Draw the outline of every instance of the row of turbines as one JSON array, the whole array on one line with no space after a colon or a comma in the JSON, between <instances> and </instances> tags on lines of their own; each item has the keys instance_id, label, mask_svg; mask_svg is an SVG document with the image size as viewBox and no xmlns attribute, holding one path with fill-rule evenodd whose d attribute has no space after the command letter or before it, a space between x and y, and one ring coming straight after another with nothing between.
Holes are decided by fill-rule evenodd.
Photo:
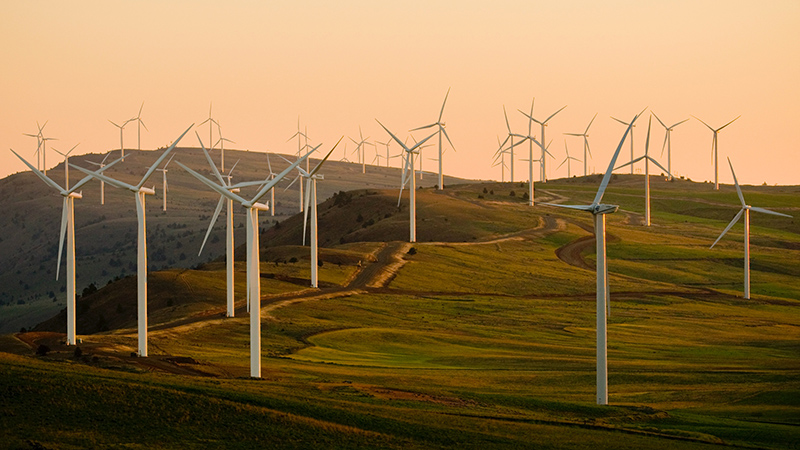
<instances>
[{"instance_id":1,"label":"row of turbines","mask_svg":"<svg viewBox=\"0 0 800 450\"><path fill-rule=\"evenodd\" d=\"M274 173L268 159L269 173L265 179L232 184L231 171L224 175L224 162L217 168L199 135L195 133L216 180L207 178L178 161L175 163L221 196L201 247L200 253L223 207L227 204L226 248L227 274L227 315L233 318L233 204L238 203L247 210L247 305L250 316L251 376L261 377L260 324L260 267L258 217L259 211L272 211L274 204L274 187L290 173L297 169L300 186L305 189L301 201L305 213L303 239L305 245L306 223L310 223L311 271L311 286L317 287L317 243L316 183L324 177L318 172L341 142L342 137L312 170L307 159L322 146L311 147L307 142L307 133L301 133L298 125L298 133L290 139L298 138L298 156L283 172ZM70 188L67 171L64 188L12 150L38 177L61 194L63 202L57 273L58 279L65 236L67 247L67 343L76 344L75 321L75 271L74 200L82 198L79 189L92 179L132 192L136 203L138 230L137 269L138 355L147 357L147 259L145 201L146 195L154 195L156 190L143 186L156 170L161 170L166 175L167 158L181 139L191 130L191 125L164 151L136 185L125 183L103 173L125 159L123 155L108 164L103 161L95 171L69 163L65 153L65 170L71 167L84 173L85 177ZM607 404L607 321L609 306L608 274L606 252L605 215L616 212L619 206L600 203L614 170L645 160L646 180L650 178L648 165L651 161L671 176L671 172L649 156L649 147L652 117L649 122L644 155L616 167L617 161L626 138L632 139L633 127L643 111L627 122L625 131L608 166L594 200L591 205L544 204L593 213L597 254L597 404ZM409 188L409 242L416 242L415 159L426 142L438 135L441 149L442 135L450 142L442 121L444 102L438 121L416 130L437 127L436 131L410 146L376 119L391 139L401 147L403 161L398 206L402 199L402 190ZM746 204L729 160L742 208L712 246L718 242L742 216L745 220L745 298L749 298L749 211L755 211L787 217L791 216ZM547 147L543 146L545 126L562 108L541 122L534 120L532 107L530 114L522 113L542 126L542 141L537 140L530 132L524 136L508 132L509 151L525 140L529 140L531 186L530 205L533 206L533 143L540 147L542 163ZM259 186L255 195L248 198L240 196L241 188ZM576 136L582 136L588 153L588 131L594 117L585 132ZM646 181L647 210L649 219L649 182ZM271 201L260 202L270 191L273 196ZM714 149L716 155L716 133L733 121L715 130ZM208 123L219 125L209 114ZM666 128L668 132L683 121ZM305 146L300 144L300 138L306 140ZM299 166L306 161L306 170ZM360 146L365 141L360 134ZM540 175L546 181L544 169ZM444 188L440 178L439 189ZM665 142L670 143L668 133ZM221 133L218 142L222 143Z\"/></svg>"}]
</instances>

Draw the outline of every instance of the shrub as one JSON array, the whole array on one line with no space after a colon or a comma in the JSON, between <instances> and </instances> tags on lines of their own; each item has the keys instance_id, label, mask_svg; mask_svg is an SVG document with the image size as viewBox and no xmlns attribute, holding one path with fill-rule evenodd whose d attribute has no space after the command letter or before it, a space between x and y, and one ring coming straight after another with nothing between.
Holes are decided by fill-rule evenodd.
<instances>
[{"instance_id":1,"label":"shrub","mask_svg":"<svg viewBox=\"0 0 800 450\"><path fill-rule=\"evenodd\" d=\"M486 187L483 188L483 192L485 195L488 191Z\"/></svg>"},{"instance_id":2,"label":"shrub","mask_svg":"<svg viewBox=\"0 0 800 450\"><path fill-rule=\"evenodd\" d=\"M44 356L52 350L47 346L42 344L36 349L36 354L40 356Z\"/></svg>"},{"instance_id":3,"label":"shrub","mask_svg":"<svg viewBox=\"0 0 800 450\"><path fill-rule=\"evenodd\" d=\"M513 197L517 196L516 195L514 191L510 191L510 192L509 196Z\"/></svg>"},{"instance_id":4,"label":"shrub","mask_svg":"<svg viewBox=\"0 0 800 450\"><path fill-rule=\"evenodd\" d=\"M83 353L80 347L76 347L73 353L73 356L76 358L80 358L83 354Z\"/></svg>"},{"instance_id":5,"label":"shrub","mask_svg":"<svg viewBox=\"0 0 800 450\"><path fill-rule=\"evenodd\" d=\"M407 253L410 255L415 255L417 252L415 247L411 247L408 251Z\"/></svg>"},{"instance_id":6,"label":"shrub","mask_svg":"<svg viewBox=\"0 0 800 450\"><path fill-rule=\"evenodd\" d=\"M292 263L296 263L298 261L296 257L291 257L293 258L290 258L289 262Z\"/></svg>"}]
</instances>

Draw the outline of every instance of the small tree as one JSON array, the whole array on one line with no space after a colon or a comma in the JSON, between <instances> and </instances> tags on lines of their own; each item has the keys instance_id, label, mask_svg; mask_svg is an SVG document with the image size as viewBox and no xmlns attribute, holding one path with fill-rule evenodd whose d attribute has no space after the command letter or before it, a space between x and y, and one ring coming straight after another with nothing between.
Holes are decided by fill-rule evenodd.
<instances>
[{"instance_id":1,"label":"small tree","mask_svg":"<svg viewBox=\"0 0 800 450\"><path fill-rule=\"evenodd\" d=\"M44 356L52 350L47 346L43 344L39 345L35 353L39 356Z\"/></svg>"},{"instance_id":2,"label":"small tree","mask_svg":"<svg viewBox=\"0 0 800 450\"><path fill-rule=\"evenodd\" d=\"M418 252L417 251L415 247L411 247L408 251L407 253L410 255L414 255Z\"/></svg>"}]
</instances>

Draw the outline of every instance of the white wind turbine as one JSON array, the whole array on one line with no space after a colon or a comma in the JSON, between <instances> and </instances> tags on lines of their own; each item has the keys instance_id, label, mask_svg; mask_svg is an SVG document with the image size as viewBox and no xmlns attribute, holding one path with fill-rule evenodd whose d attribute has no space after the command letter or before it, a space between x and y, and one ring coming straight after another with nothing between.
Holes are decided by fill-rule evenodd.
<instances>
[{"instance_id":1,"label":"white wind turbine","mask_svg":"<svg viewBox=\"0 0 800 450\"><path fill-rule=\"evenodd\" d=\"M609 164L595 198L591 205L579 205L547 204L547 205L590 212L594 217L594 226L596 242L596 297L597 325L596 370L597 404L604 405L608 404L607 349L607 313L609 306L608 275L606 249L605 216L617 211L620 206L600 203L610 180L616 162L625 139L639 116L637 115L630 122Z\"/></svg>"},{"instance_id":2,"label":"white wind turbine","mask_svg":"<svg viewBox=\"0 0 800 450\"><path fill-rule=\"evenodd\" d=\"M300 119L298 115L297 132L290 137L287 142L291 141L293 138L297 137L298 142L297 158L301 158L301 151L308 147L308 139L305 133L300 130ZM303 185L304 184L300 183L299 188L299 209L301 213L304 207L303 203L304 197L303 189ZM301 138L305 138L305 145L301 147Z\"/></svg>"},{"instance_id":3,"label":"white wind turbine","mask_svg":"<svg viewBox=\"0 0 800 450\"><path fill-rule=\"evenodd\" d=\"M387 142L382 142L376 141L376 153L377 151L377 144L379 144L385 146L386 150L386 158L385 156L386 162L386 166L388 169L391 156L390 155L390 151L389 147L390 147L391 140L387 140Z\"/></svg>"},{"instance_id":4,"label":"white wind turbine","mask_svg":"<svg viewBox=\"0 0 800 450\"><path fill-rule=\"evenodd\" d=\"M311 151L299 158L274 178L263 180L264 184L251 200L247 200L230 191L230 188L238 187L243 185L228 186L218 177L219 184L209 180L193 170L178 162L181 167L207 186L226 198L236 201L247 209L247 281L248 297L253 303L254 307L250 309L250 345L251 377L261 378L261 326L260 317L261 313L260 300L260 259L258 211L267 211L270 206L257 202L284 177L302 163L311 153Z\"/></svg>"},{"instance_id":5,"label":"white wind turbine","mask_svg":"<svg viewBox=\"0 0 800 450\"><path fill-rule=\"evenodd\" d=\"M442 136L443 134L455 152L455 148L445 129L445 124L442 120L443 113L450 89L449 88L444 99L440 113L437 122L410 130L412 132L433 127L437 127L438 131L437 132L439 136L439 153L438 157L439 165L439 175L437 189L440 190L444 189L443 182L443 153Z\"/></svg>"},{"instance_id":6,"label":"white wind turbine","mask_svg":"<svg viewBox=\"0 0 800 450\"><path fill-rule=\"evenodd\" d=\"M226 317L234 317L235 312L234 293L234 231L233 200L221 195L213 216L211 220L198 254L199 257L202 252L213 227L217 220L224 204L227 199L226 233ZM238 163L234 164L227 176L223 176L217 169L207 150L205 148L200 137L196 132L197 137L200 144L204 151L212 171L221 184L232 193L239 193L241 189L232 187L231 182L231 178L233 170ZM249 310L249 300L248 302L248 312Z\"/></svg>"},{"instance_id":7,"label":"white wind turbine","mask_svg":"<svg viewBox=\"0 0 800 450\"><path fill-rule=\"evenodd\" d=\"M650 227L651 223L650 194L649 165L650 161L670 175L672 174L653 158L649 154L649 145L652 116L648 122L648 128L644 155L619 166L617 169L628 165L632 165L637 162L643 160L645 161L645 225Z\"/></svg>"},{"instance_id":8,"label":"white wind turbine","mask_svg":"<svg viewBox=\"0 0 800 450\"><path fill-rule=\"evenodd\" d=\"M306 179L306 194L303 225L303 245L305 245L306 231L306 224L310 222L310 252L311 287L318 288L318 234L317 230L318 226L316 189L317 181L324 179L323 175L317 173L339 143L344 138L342 137L314 169L310 172L304 170L298 167L302 177Z\"/></svg>"},{"instance_id":9,"label":"white wind turbine","mask_svg":"<svg viewBox=\"0 0 800 450\"><path fill-rule=\"evenodd\" d=\"M163 211L167 211L167 194L168 190L167 177L167 171L168 173L167 167L174 157L174 153L163 167L157 170L162 172L163 200Z\"/></svg>"},{"instance_id":10,"label":"white wind turbine","mask_svg":"<svg viewBox=\"0 0 800 450\"><path fill-rule=\"evenodd\" d=\"M365 173L365 162L366 158L365 153L365 145L375 145L369 142L368 143L369 136L366 138L364 138L360 125L359 130L360 141L357 141L352 138L350 138L357 146L356 150L353 152L358 154L359 160L358 162L362 165L362 173Z\"/></svg>"},{"instance_id":11,"label":"white wind turbine","mask_svg":"<svg viewBox=\"0 0 800 450\"><path fill-rule=\"evenodd\" d=\"M47 124L47 120L43 125L39 125L37 120L37 126L38 130L37 134L22 133L23 135L37 138L37 148L35 153L37 160L37 169L41 170L42 166L42 157L43 153L42 151L42 147L45 141L43 134L43 129ZM46 168L45 171L46 174Z\"/></svg>"},{"instance_id":12,"label":"white wind turbine","mask_svg":"<svg viewBox=\"0 0 800 450\"><path fill-rule=\"evenodd\" d=\"M217 121L218 133L219 138L216 143L212 146L212 150L218 143L221 151L221 162L220 171L223 172L225 171L224 160L224 143L227 142L232 143L236 142L229 139L223 137L221 131L221 127Z\"/></svg>"},{"instance_id":13,"label":"white wind turbine","mask_svg":"<svg viewBox=\"0 0 800 450\"><path fill-rule=\"evenodd\" d=\"M664 142L662 145L661 155L663 156L664 150L666 147L667 151L668 162L667 167L669 175L669 180L673 180L673 176L671 170L671 133L675 127L689 120L688 118L683 120L676 123L671 126L667 126L655 113L652 113L656 118L661 125L665 128L665 137Z\"/></svg>"},{"instance_id":14,"label":"white wind turbine","mask_svg":"<svg viewBox=\"0 0 800 450\"><path fill-rule=\"evenodd\" d=\"M735 215L733 219L713 244L709 248L713 248L741 217L744 215L744 299L750 299L750 258L749 254L750 240L750 210L769 214L791 218L792 216L780 213L763 208L747 205L745 201L734 171L730 158L727 159L729 163L734 180L736 190L742 206L739 212Z\"/></svg>"},{"instance_id":15,"label":"white wind turbine","mask_svg":"<svg viewBox=\"0 0 800 450\"><path fill-rule=\"evenodd\" d=\"M137 300L138 340L138 355L145 358L148 354L147 339L147 260L145 195L155 195L155 189L144 187L144 185L157 168L166 158L182 138L194 125L192 125L183 132L166 150L149 169L136 186L114 179L102 174L98 171L91 171L78 166L72 165L72 167L118 188L127 189L135 194L138 228L137 263Z\"/></svg>"},{"instance_id":16,"label":"white wind turbine","mask_svg":"<svg viewBox=\"0 0 800 450\"><path fill-rule=\"evenodd\" d=\"M398 138L381 123L375 119L393 139L401 146L404 151L406 156L402 176L400 192L398 200L398 207L399 207L403 190L406 184L410 182L409 191L409 195L410 205L409 209L410 219L410 238L409 242L416 242L416 188L414 162L414 154L418 152L418 148L428 140L437 134L434 133L423 139L410 148L405 145L405 143Z\"/></svg>"},{"instance_id":17,"label":"white wind turbine","mask_svg":"<svg viewBox=\"0 0 800 450\"><path fill-rule=\"evenodd\" d=\"M270 202L272 206L270 209L270 214L273 218L275 214L275 190L274 188L270 190L271 197ZM274 179L277 174L273 171L269 157L269 153L267 153L268 168L269 172L270 180Z\"/></svg>"},{"instance_id":18,"label":"white wind turbine","mask_svg":"<svg viewBox=\"0 0 800 450\"><path fill-rule=\"evenodd\" d=\"M541 170L540 180L545 183L547 182L546 169L546 154L549 154L546 149L545 144L547 142L545 136L545 128L550 120L561 111L567 107L567 104L542 121L537 120L534 118L532 113L529 115L520 110L518 110L530 120L540 124L541 128L541 140L539 141L539 145L542 151L541 150L540 172Z\"/></svg>"},{"instance_id":19,"label":"white wind turbine","mask_svg":"<svg viewBox=\"0 0 800 450\"><path fill-rule=\"evenodd\" d=\"M505 106L503 106L504 114L505 119L508 131L508 134L505 140L500 144L499 149L503 148L507 142L509 142L509 146L508 150L510 154L510 181L514 183L514 147L522 143L525 137L521 135L512 132L509 123ZM522 139L519 142L515 143L514 140L515 137Z\"/></svg>"},{"instance_id":20,"label":"white wind turbine","mask_svg":"<svg viewBox=\"0 0 800 450\"><path fill-rule=\"evenodd\" d=\"M633 127L630 132L631 138L630 140L630 144L631 160L635 159L634 158L634 132L633 128L635 128L635 124L634 123ZM629 124L623 121L612 116L610 116L612 119L626 126L630 125ZM633 175L634 173L634 167L635 166L631 165L630 174Z\"/></svg>"},{"instance_id":21,"label":"white wind turbine","mask_svg":"<svg viewBox=\"0 0 800 450\"><path fill-rule=\"evenodd\" d=\"M75 258L74 223L74 199L81 199L83 194L75 192L93 178L87 175L70 189L68 184L63 188L34 167L15 152L11 150L32 172L48 185L57 190L63 198L61 227L59 241L59 250L58 254L56 280L59 279L61 259L65 235L67 240L66 265L67 276L66 285L67 323L67 345L77 345L76 331ZM100 171L106 170L122 159L119 159L103 167Z\"/></svg>"},{"instance_id":22,"label":"white wind turbine","mask_svg":"<svg viewBox=\"0 0 800 450\"><path fill-rule=\"evenodd\" d=\"M493 167L500 165L501 167L501 182L505 182L505 171L508 167L505 161L505 155L508 151L507 149L503 149L500 140L499 142L499 136L497 137L498 149L494 155L494 160L492 166Z\"/></svg>"},{"instance_id":23,"label":"white wind turbine","mask_svg":"<svg viewBox=\"0 0 800 450\"><path fill-rule=\"evenodd\" d=\"M199 124L198 128L204 124L209 122L209 145L214 143L213 138L213 125L219 126L219 124L212 116L212 109L213 103L210 102L209 110L209 114L208 118ZM213 150L214 146L212 144L211 150Z\"/></svg>"},{"instance_id":24,"label":"white wind turbine","mask_svg":"<svg viewBox=\"0 0 800 450\"><path fill-rule=\"evenodd\" d=\"M724 125L720 127L715 129L700 119L695 116L694 117L706 126L713 132L712 149L712 156L714 164L714 169L715 173L714 178L714 182L715 190L719 190L718 173L718 133L723 129L738 119L741 115L734 119Z\"/></svg>"},{"instance_id":25,"label":"white wind turbine","mask_svg":"<svg viewBox=\"0 0 800 450\"><path fill-rule=\"evenodd\" d=\"M589 138L588 131L591 126L597 115L596 113L587 126L583 133L563 133L567 135L583 137L584 145L584 156L583 160L584 166L584 176L588 176L588 168L587 164L588 160L588 156L591 156L591 152L589 147L588 136Z\"/></svg>"},{"instance_id":26,"label":"white wind turbine","mask_svg":"<svg viewBox=\"0 0 800 450\"><path fill-rule=\"evenodd\" d=\"M532 126L533 120L529 120L528 135L524 137L523 142L526 138L529 142L529 156L528 160L529 164L529 206L534 206L534 194L533 165L536 160L533 158L533 146L534 142L537 142L532 134ZM535 97L534 99L533 97L531 105L530 116L525 116L530 118L533 114ZM544 159L544 154L541 158Z\"/></svg>"},{"instance_id":27,"label":"white wind turbine","mask_svg":"<svg viewBox=\"0 0 800 450\"><path fill-rule=\"evenodd\" d=\"M63 156L64 156L65 179L65 187L69 187L69 171L68 158L70 153L80 144L77 144L74 146L68 151L64 153L54 148L51 149L55 151Z\"/></svg>"},{"instance_id":28,"label":"white wind turbine","mask_svg":"<svg viewBox=\"0 0 800 450\"><path fill-rule=\"evenodd\" d=\"M144 126L145 130L149 131L141 118L142 111L144 102L143 102L137 115L135 118L128 120L137 122L137 147L140 152L141 150L141 127Z\"/></svg>"},{"instance_id":29,"label":"white wind turbine","mask_svg":"<svg viewBox=\"0 0 800 450\"><path fill-rule=\"evenodd\" d=\"M105 157L102 159L100 163L90 161L86 160L87 163L97 166L102 169L105 165L105 162L110 155L110 153L106 153ZM101 179L100 184L100 195L101 205L104 205L104 184L105 184Z\"/></svg>"},{"instance_id":30,"label":"white wind turbine","mask_svg":"<svg viewBox=\"0 0 800 450\"><path fill-rule=\"evenodd\" d=\"M558 169L559 168L566 163L567 164L568 172L568 178L571 178L571 171L570 167L571 165L570 161L582 162L578 159L570 156L568 150L566 139L565 140L565 147L566 157L562 162L557 168Z\"/></svg>"},{"instance_id":31,"label":"white wind turbine","mask_svg":"<svg viewBox=\"0 0 800 450\"><path fill-rule=\"evenodd\" d=\"M121 149L120 157L124 159L124 153L123 134L124 128L132 119L127 120L120 125L117 124L109 119L109 122L120 130L120 151Z\"/></svg>"}]
</instances>

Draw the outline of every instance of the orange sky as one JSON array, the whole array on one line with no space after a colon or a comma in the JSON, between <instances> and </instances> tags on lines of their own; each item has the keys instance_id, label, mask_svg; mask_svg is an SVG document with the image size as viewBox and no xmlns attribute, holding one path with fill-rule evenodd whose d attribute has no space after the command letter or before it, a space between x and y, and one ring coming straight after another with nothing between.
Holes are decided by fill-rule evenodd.
<instances>
[{"instance_id":1,"label":"orange sky","mask_svg":"<svg viewBox=\"0 0 800 450\"><path fill-rule=\"evenodd\" d=\"M31 159L37 142L21 133L36 133L36 122L49 121L44 134L60 139L52 145L64 151L79 141L78 154L118 148L118 130L106 120L123 121L133 116L144 101L143 119L151 131L141 134L144 149L166 145L192 123L206 119L210 102L227 138L237 141L233 148L290 153L297 145L285 141L295 132L298 115L314 143L333 144L341 135L357 137L359 124L371 139L386 140L376 118L398 133L435 121L446 90L452 88L444 117L458 153L445 153L445 172L457 176L500 179L500 168L489 168L497 137L506 133L501 107L506 104L514 131L527 132L527 121L516 109L527 110L534 95L537 118L568 104L547 129L556 160L548 162L548 177L566 176L566 167L554 170L564 157L564 132L581 132L595 112L599 114L589 134L594 157L588 165L602 171L625 128L608 117L629 118L646 106L670 123L695 115L717 127L741 114L742 118L720 133L720 163L730 156L743 183L798 184L800 104L800 1L604 1L487 1L340 2L304 1L278 2L243 1L37 2L0 2L0 37L4 69L0 77L0 141ZM710 155L711 133L694 118L673 133L674 173L696 180L714 180ZM24 166L8 150L0 151L0 177L21 170ZM646 116L636 130L637 155L643 152ZM651 147L660 152L664 129L655 127ZM137 134L132 126L126 130L125 147L135 148ZM577 157L583 145L579 138L567 139ZM517 162L516 179L527 179L524 162ZM719 167L721 182L732 181L727 165ZM54 153L48 154L48 167L57 162ZM434 170L434 161L425 161L426 169ZM184 143L197 145L193 134Z\"/></svg>"}]
</instances>

